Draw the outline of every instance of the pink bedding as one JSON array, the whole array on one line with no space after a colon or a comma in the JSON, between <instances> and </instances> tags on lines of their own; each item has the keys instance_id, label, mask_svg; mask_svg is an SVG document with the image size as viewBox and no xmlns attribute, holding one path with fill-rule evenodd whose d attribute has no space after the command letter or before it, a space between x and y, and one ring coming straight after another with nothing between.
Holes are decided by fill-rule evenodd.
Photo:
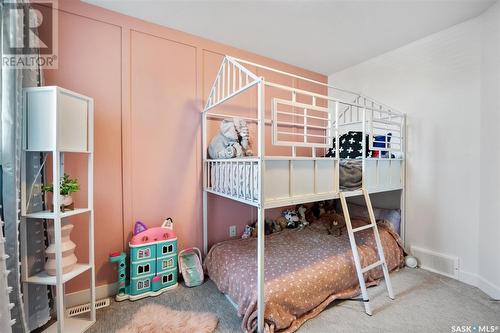
<instances>
[{"instance_id":1,"label":"pink bedding","mask_svg":"<svg viewBox=\"0 0 500 333\"><path fill-rule=\"evenodd\" d=\"M359 294L359 288L347 232L344 230L341 236L337 237L327 234L325 226L316 223L302 230L288 230L265 237L265 322L267 331L294 332L307 320L314 317L335 299L351 298ZM256 239L250 239L225 241L214 245L209 252L205 261L205 266L210 277L221 291L229 296L238 306L238 315L243 318L242 329L247 332L255 330L257 305L256 290ZM402 267L404 255L399 237L388 224L381 223L379 229L385 256L390 270ZM375 241L371 229L356 233L358 249L363 267L375 262L377 258ZM368 285L377 284L379 279L384 275L379 267L364 274ZM367 224L361 220L353 220L353 227Z\"/></svg>"}]
</instances>

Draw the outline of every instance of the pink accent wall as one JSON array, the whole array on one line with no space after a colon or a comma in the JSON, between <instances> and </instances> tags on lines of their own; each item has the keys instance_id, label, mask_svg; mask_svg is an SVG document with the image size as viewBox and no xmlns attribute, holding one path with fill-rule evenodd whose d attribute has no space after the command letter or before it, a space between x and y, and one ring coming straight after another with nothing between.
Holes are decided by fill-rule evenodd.
<instances>
[{"instance_id":1,"label":"pink accent wall","mask_svg":"<svg viewBox=\"0 0 500 333\"><path fill-rule=\"evenodd\" d=\"M97 286L116 282L116 272L107 259L110 252L124 250L133 230L134 221L140 220L151 226L160 226L165 217L172 217L181 249L192 246L202 248L201 189L201 143L200 114L206 97L224 54L228 54L326 82L326 76L315 73L185 33L129 17L77 1L59 1L59 69L44 71L46 85L59 85L94 98L95 108L95 195L95 257ZM248 206L226 199L209 196L209 240L211 244L228 238L228 225L237 225L238 233L242 232L244 225L256 219L256 211ZM76 226L71 236L77 245L76 254L81 261L87 260L87 233L83 218L72 218L72 222ZM66 170L86 183L84 165L77 157L67 157ZM251 92L232 101L230 106L245 109L255 107L255 93ZM88 288L88 276L82 276L70 281L67 292ZM77 203L84 203L85 195L84 191L76 196ZM291 79L276 78L276 82L295 84ZM260 71L259 75L270 78L276 74ZM287 149L279 148L272 153L288 153ZM214 121L210 127L215 129L217 125Z\"/></svg>"}]
</instances>

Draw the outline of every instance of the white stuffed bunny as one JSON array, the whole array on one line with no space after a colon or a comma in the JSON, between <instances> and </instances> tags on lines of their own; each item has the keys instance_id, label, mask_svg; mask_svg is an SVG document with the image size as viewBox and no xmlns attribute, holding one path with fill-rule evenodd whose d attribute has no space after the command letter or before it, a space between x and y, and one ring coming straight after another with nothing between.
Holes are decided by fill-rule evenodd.
<instances>
[{"instance_id":1,"label":"white stuffed bunny","mask_svg":"<svg viewBox=\"0 0 500 333\"><path fill-rule=\"evenodd\" d=\"M222 121L220 125L219 132L211 141L208 148L209 157L213 159L219 159L239 157L247 155L248 156L252 154L249 148L248 128L245 121L239 118L229 118Z\"/></svg>"}]
</instances>

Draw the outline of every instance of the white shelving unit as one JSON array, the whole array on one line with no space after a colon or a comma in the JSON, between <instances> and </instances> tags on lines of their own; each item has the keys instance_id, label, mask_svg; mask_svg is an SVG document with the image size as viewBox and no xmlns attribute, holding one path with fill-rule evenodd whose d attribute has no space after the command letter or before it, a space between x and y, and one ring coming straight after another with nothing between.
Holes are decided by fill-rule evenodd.
<instances>
[{"instance_id":1,"label":"white shelving unit","mask_svg":"<svg viewBox=\"0 0 500 333\"><path fill-rule=\"evenodd\" d=\"M56 276L49 276L45 270L29 277L28 270L27 246L29 246L28 237L24 223L29 223L28 219L22 219L21 231L22 278L24 283L51 285L56 287L56 298L57 322L50 326L45 332L85 332L95 321L95 279L94 256L94 222L93 199L93 99L57 86L28 88L24 90L24 123L22 177L21 215L26 218L52 220L54 225L54 236L56 256ZM29 199L31 184L26 184L26 155L27 151L52 155L53 203L54 211L28 212L27 203ZM88 188L87 207L82 207L69 211L61 212L59 208L61 200L59 179L64 175L64 154L82 154L87 156ZM78 262L71 271L63 274L62 267L61 236L61 229L64 218L84 213L88 218L88 224L89 258L87 263ZM90 297L91 311L88 319L77 317L65 317L64 290L64 284L70 280L86 271L90 271Z\"/></svg>"}]
</instances>

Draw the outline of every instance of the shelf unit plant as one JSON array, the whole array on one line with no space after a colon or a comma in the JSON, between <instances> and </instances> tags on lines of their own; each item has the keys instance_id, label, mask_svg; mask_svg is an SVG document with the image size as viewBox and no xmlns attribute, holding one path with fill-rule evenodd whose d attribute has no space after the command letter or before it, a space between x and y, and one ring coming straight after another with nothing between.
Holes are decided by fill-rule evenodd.
<instances>
[{"instance_id":1,"label":"shelf unit plant","mask_svg":"<svg viewBox=\"0 0 500 333\"><path fill-rule=\"evenodd\" d=\"M74 210L74 203L71 194L76 192L81 188L77 179L72 179L68 174L64 174L60 181L60 195L61 197L60 208L63 213L67 210ZM42 192L48 192L53 193L53 184L49 184L51 185L46 185L42 186Z\"/></svg>"},{"instance_id":2,"label":"shelf unit plant","mask_svg":"<svg viewBox=\"0 0 500 333\"><path fill-rule=\"evenodd\" d=\"M57 86L26 88L24 94L23 159L21 177L22 186L21 205L21 239L22 275L23 283L29 283L55 286L56 293L55 298L57 321L45 330L48 332L85 332L95 321L95 279L94 256L94 222L93 199L93 99ZM43 271L33 275L29 274L27 251L29 244L25 223L30 223L30 219L40 219L53 223L56 266L56 275L52 276ZM85 213L88 218L88 245L89 250L87 263L78 262L71 271L63 274L62 263L61 230L65 218ZM48 154L52 156L52 180L63 180L53 182L52 186L48 185L39 190L52 192L52 204L54 208L36 212L28 212L28 204L33 191L33 184L26 184L26 152L39 152L44 154L45 158L41 168L45 166ZM64 168L64 157L70 154L82 154L86 156L87 162L87 207L76 207L72 209L55 209L63 203L63 196L79 190L79 184L65 175ZM66 282L87 271L91 274L89 283L91 311L88 319L77 317L65 317L64 286Z\"/></svg>"}]
</instances>

